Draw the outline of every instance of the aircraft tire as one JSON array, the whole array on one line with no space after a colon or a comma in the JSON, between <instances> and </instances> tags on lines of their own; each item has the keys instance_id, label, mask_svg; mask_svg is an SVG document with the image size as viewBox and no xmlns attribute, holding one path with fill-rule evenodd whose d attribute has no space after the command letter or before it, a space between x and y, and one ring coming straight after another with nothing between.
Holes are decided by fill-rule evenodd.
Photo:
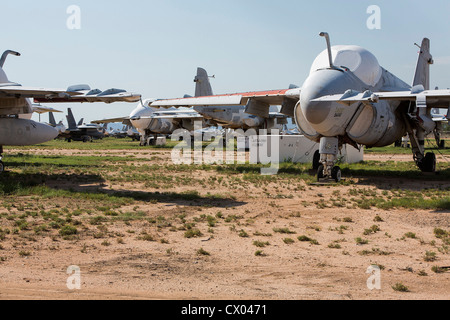
<instances>
[{"instance_id":1,"label":"aircraft tire","mask_svg":"<svg viewBox=\"0 0 450 320\"><path fill-rule=\"evenodd\" d=\"M319 151L316 151L313 158L313 170L318 170L320 163L320 158L321 156Z\"/></svg>"},{"instance_id":2,"label":"aircraft tire","mask_svg":"<svg viewBox=\"0 0 450 320\"><path fill-rule=\"evenodd\" d=\"M320 164L317 171L317 177L319 182L321 178L322 180L324 177L324 165L322 164Z\"/></svg>"},{"instance_id":3,"label":"aircraft tire","mask_svg":"<svg viewBox=\"0 0 450 320\"><path fill-rule=\"evenodd\" d=\"M332 170L332 179L336 181L337 183L341 182L342 178L342 175L341 168L336 166Z\"/></svg>"},{"instance_id":4,"label":"aircraft tire","mask_svg":"<svg viewBox=\"0 0 450 320\"><path fill-rule=\"evenodd\" d=\"M433 153L427 153L421 164L420 168L422 171L423 172L432 173L436 172L436 162L437 164L436 155Z\"/></svg>"}]
</instances>

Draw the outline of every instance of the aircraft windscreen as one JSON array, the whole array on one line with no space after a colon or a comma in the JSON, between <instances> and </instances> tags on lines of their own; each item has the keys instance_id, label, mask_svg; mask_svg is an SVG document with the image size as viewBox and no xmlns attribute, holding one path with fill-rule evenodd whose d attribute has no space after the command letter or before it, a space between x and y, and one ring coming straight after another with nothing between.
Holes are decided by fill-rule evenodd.
<instances>
[{"instance_id":1,"label":"aircraft windscreen","mask_svg":"<svg viewBox=\"0 0 450 320\"><path fill-rule=\"evenodd\" d=\"M350 46L336 46L332 47L333 66L347 68L366 84L372 86L376 86L382 75L382 69L379 64L378 61L374 55L365 49L357 46ZM311 68L311 73L324 68L329 68L328 50L324 50L315 60Z\"/></svg>"}]
</instances>

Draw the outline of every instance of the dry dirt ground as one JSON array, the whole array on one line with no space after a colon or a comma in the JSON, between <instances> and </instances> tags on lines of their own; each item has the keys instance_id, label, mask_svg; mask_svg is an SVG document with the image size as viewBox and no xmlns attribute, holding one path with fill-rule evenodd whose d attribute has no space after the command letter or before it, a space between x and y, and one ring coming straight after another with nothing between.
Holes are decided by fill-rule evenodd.
<instances>
[{"instance_id":1,"label":"dry dirt ground","mask_svg":"<svg viewBox=\"0 0 450 320\"><path fill-rule=\"evenodd\" d=\"M352 188L382 191L388 187L420 188L424 186L435 187L435 182L420 181L407 183L392 179L375 179L370 182L356 180L354 185L309 185L289 191L295 196L286 198L272 196L283 192L289 187L275 185L240 187L231 190L220 185L214 190L198 187L201 196L208 193L233 194L232 199L198 203L190 201L160 201L156 203L138 202L139 210L146 213L147 217L165 217L176 228L156 228L146 220L134 221L128 224L122 221L106 224L109 237L100 238L83 236L68 241L45 236L27 243L14 237L7 237L1 244L0 257L4 258L0 263L0 299L102 299L235 300L319 300L450 299L450 272L436 273L431 270L433 266L450 267L450 254L438 250L444 246L434 233L435 228L450 229L450 211L393 209L388 211L377 209L366 210L349 206L319 208L314 202L332 197L338 191L343 196ZM179 229L181 212L188 221L194 221L202 236L187 239ZM369 290L367 283L371 274L365 273L373 265L381 266L380 289ZM144 190L142 184L107 182L105 187L111 190L136 190L154 192L151 188ZM67 272L68 266L78 266L80 271L80 289L70 290L67 285L70 276ZM156 150L160 164L169 163L170 151ZM192 185L176 185L170 192L192 191ZM200 218L209 215L219 217L213 227ZM436 261L425 261L424 257L427 251L436 253ZM216 171L194 172L206 178L218 175ZM392 287L399 283L406 285L408 292L395 291ZM362 232L376 224L379 231L366 235ZM302 242L297 239L301 236L307 236L317 242ZM74 154L75 151L54 150L55 154ZM136 153L131 151L110 151L115 155ZM356 238L368 239L368 244L357 244ZM142 234L151 236L152 241L142 241ZM449 187L450 183L440 181L440 186ZM88 151L81 151L77 154L94 154ZM415 237L404 237L408 233L414 233ZM136 157L145 157L147 153L143 152ZM403 161L402 155L396 160Z\"/></svg>"}]
</instances>

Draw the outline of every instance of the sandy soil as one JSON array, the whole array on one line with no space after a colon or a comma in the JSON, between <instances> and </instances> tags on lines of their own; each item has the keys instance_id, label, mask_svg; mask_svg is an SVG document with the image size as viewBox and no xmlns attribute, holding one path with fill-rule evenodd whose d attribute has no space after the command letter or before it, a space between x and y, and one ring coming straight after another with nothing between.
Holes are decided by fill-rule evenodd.
<instances>
[{"instance_id":1,"label":"sandy soil","mask_svg":"<svg viewBox=\"0 0 450 320\"><path fill-rule=\"evenodd\" d=\"M284 199L267 195L267 190L255 187L232 190L233 200L205 200L200 203L179 200L139 204L139 210L145 211L149 217L165 216L175 222L181 210L189 220L202 214L215 216L219 211L225 216L242 216L229 223L219 219L211 234L205 221L196 224L204 236L186 239L183 232L154 228L147 222L133 222L132 226L119 222L107 226L110 234L120 235L121 243L111 236L108 246L103 245L105 238L84 237L70 242L42 237L31 243L15 239L1 242L0 257L7 257L0 264L0 299L117 299L121 300L134 299L269 300L292 300L329 299L333 300L368 299L450 299L450 272L436 273L431 270L432 266L450 267L450 255L437 251L444 244L434 236L434 228L450 229L450 212L437 212L429 210L367 210L343 207L319 208L313 203L321 199L329 199L337 189L344 195L351 187L381 191L393 187L416 189L424 187L436 187L437 182L416 182L374 178L358 180L355 185L335 187L325 184L309 186L294 192L295 197ZM381 289L368 290L367 282L370 275L365 272L373 263L381 266ZM82 287L78 290L69 290L67 268L74 265L80 267ZM124 184L105 183L112 190L142 190L142 185ZM158 150L150 155L158 155L160 164L169 163L170 152ZM135 154L137 158L151 156L145 151L137 155L132 151L107 151L111 155ZM141 241L137 236L142 230L151 234L156 241ZM437 260L430 262L423 260L427 251L437 252ZM391 287L400 282L409 288L409 292L397 292ZM363 230L378 224L380 231L370 235L363 235ZM95 154L88 151L56 151L52 154ZM317 240L318 244L296 240L301 234ZM192 190L192 187L179 185L174 188L176 192ZM295 233L287 234L275 232L275 228L286 228ZM258 249L253 241L270 242L267 246ZM358 245L355 240L359 237L369 240L368 244ZM411 157L393 156L396 161L411 161ZM287 187L270 185L269 190L283 191ZM219 187L213 193L228 193L230 189ZM22 257L16 253L27 249L32 255ZM217 175L215 171L198 173L206 177ZM417 238L404 238L407 232L415 233ZM203 248L210 255L201 255L196 252ZM449 187L450 183L439 181L438 186ZM288 245L284 240L289 237L295 241ZM372 155L365 158L375 160L380 156ZM339 244L340 248L331 248L329 244ZM373 222L376 216L381 217L383 221ZM263 255L255 256L256 250L261 250ZM239 236L243 229L248 237ZM198 190L203 196L209 190ZM138 232L129 233L130 227Z\"/></svg>"}]
</instances>

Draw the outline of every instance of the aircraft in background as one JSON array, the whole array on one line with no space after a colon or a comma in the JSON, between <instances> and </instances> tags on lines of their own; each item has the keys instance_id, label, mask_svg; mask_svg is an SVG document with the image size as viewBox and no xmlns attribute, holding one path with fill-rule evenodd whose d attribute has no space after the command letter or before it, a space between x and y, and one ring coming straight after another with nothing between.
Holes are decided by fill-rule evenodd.
<instances>
[{"instance_id":1,"label":"aircraft in background","mask_svg":"<svg viewBox=\"0 0 450 320\"><path fill-rule=\"evenodd\" d=\"M121 128L123 129L118 128L114 129L111 127L109 132L107 132L107 136L110 137L114 137L120 139L127 138L131 138L133 142L134 141L138 141L140 140L140 136L138 131L133 126L129 125L125 125Z\"/></svg>"},{"instance_id":2,"label":"aircraft in background","mask_svg":"<svg viewBox=\"0 0 450 320\"><path fill-rule=\"evenodd\" d=\"M61 121L58 123L57 124L53 113L54 112L50 112L49 115L49 122L48 124L57 130L58 130L59 135L63 134L66 130L66 126L63 123L63 121Z\"/></svg>"},{"instance_id":3,"label":"aircraft in background","mask_svg":"<svg viewBox=\"0 0 450 320\"><path fill-rule=\"evenodd\" d=\"M223 105L219 106L215 105L210 106L205 103L201 105L194 104L176 105L168 107L184 107L189 108L193 106L193 109L203 116L209 126L220 126L227 129L241 129L245 130L250 129L275 129L282 130L284 126L288 124L289 117L279 112L278 106L270 106L270 112L263 116L259 116L247 113L245 106L237 105ZM214 95L207 72L202 68L198 68L197 76L194 81L197 83L196 93L202 93L196 97L202 97L202 101L206 100ZM151 107L167 107L164 100L157 100L151 104ZM184 96L185 101L196 101L194 97ZM299 88L291 84L290 89L294 89ZM208 88L208 90L201 90L201 86Z\"/></svg>"},{"instance_id":4,"label":"aircraft in background","mask_svg":"<svg viewBox=\"0 0 450 320\"><path fill-rule=\"evenodd\" d=\"M139 134L140 146L155 145L158 135L169 135L178 129L184 129L190 131L194 131L194 123L197 121L204 121L203 117L194 110L171 110L163 111L151 108L150 105L156 99L148 99L139 103L138 107L133 111L129 117L117 118L91 121L92 124L105 124L119 122L132 127L136 128Z\"/></svg>"},{"instance_id":5,"label":"aircraft in background","mask_svg":"<svg viewBox=\"0 0 450 320\"><path fill-rule=\"evenodd\" d=\"M140 135L140 146L155 145L158 135L169 135L178 129L184 129L190 132L194 131L196 122L200 121L203 125L208 126L205 121L204 117L194 110L190 108L166 110L165 111L151 107L151 104L157 99L148 99L140 102L136 109L132 111L129 117L121 117L117 118L92 121L95 124L101 124L119 122L136 128ZM196 83L195 96L206 95L211 95L212 91L209 80L209 77L204 69L198 68L195 80ZM190 97L186 95L184 97Z\"/></svg>"},{"instance_id":6,"label":"aircraft in background","mask_svg":"<svg viewBox=\"0 0 450 320\"><path fill-rule=\"evenodd\" d=\"M95 140L101 140L105 137L106 129L106 123L103 127L95 124L83 124L84 119L81 119L77 124L75 119L71 108L68 108L68 115L66 116L68 124L68 128L60 134L60 137L66 139L69 143L73 141L92 142Z\"/></svg>"},{"instance_id":7,"label":"aircraft in background","mask_svg":"<svg viewBox=\"0 0 450 320\"><path fill-rule=\"evenodd\" d=\"M136 102L140 100L141 96L137 94L127 92L123 90L111 89L104 92L97 90L92 90L86 85L69 87L67 90L59 89L40 88L24 87L17 83L9 81L7 76L3 69L4 64L8 55L21 56L18 52L8 50L3 53L0 59L0 160L3 158L3 146L26 146L38 144L50 141L57 137L60 132L51 126L31 120L34 111L36 107L33 105L32 98L37 103L64 102L68 103L79 102L101 102L110 103L118 101L127 102ZM0 161L0 174L5 168L4 163Z\"/></svg>"},{"instance_id":8,"label":"aircraft in background","mask_svg":"<svg viewBox=\"0 0 450 320\"><path fill-rule=\"evenodd\" d=\"M329 35L325 33L320 33L327 40L327 49L320 54L313 63L310 74L301 88L258 92L232 94L202 98L194 98L157 101L156 105L165 107L184 106L245 105L247 113L263 117L269 114L270 105L281 105L281 113L293 116L299 129L309 139L320 143L320 165L317 173L318 179L331 178L337 181L341 181L341 170L337 165L339 151L345 143L360 149L364 147L381 147L393 144L407 134L410 138L415 162L422 172L436 172L436 157L434 153L425 153L425 137L430 134L440 134L439 127L432 118L431 113L432 108L449 108L450 90L430 90L430 65L434 63L430 51L430 40L425 38L421 46L415 76L411 86L380 66L375 56L364 48L352 45L331 46Z\"/></svg>"}]
</instances>

